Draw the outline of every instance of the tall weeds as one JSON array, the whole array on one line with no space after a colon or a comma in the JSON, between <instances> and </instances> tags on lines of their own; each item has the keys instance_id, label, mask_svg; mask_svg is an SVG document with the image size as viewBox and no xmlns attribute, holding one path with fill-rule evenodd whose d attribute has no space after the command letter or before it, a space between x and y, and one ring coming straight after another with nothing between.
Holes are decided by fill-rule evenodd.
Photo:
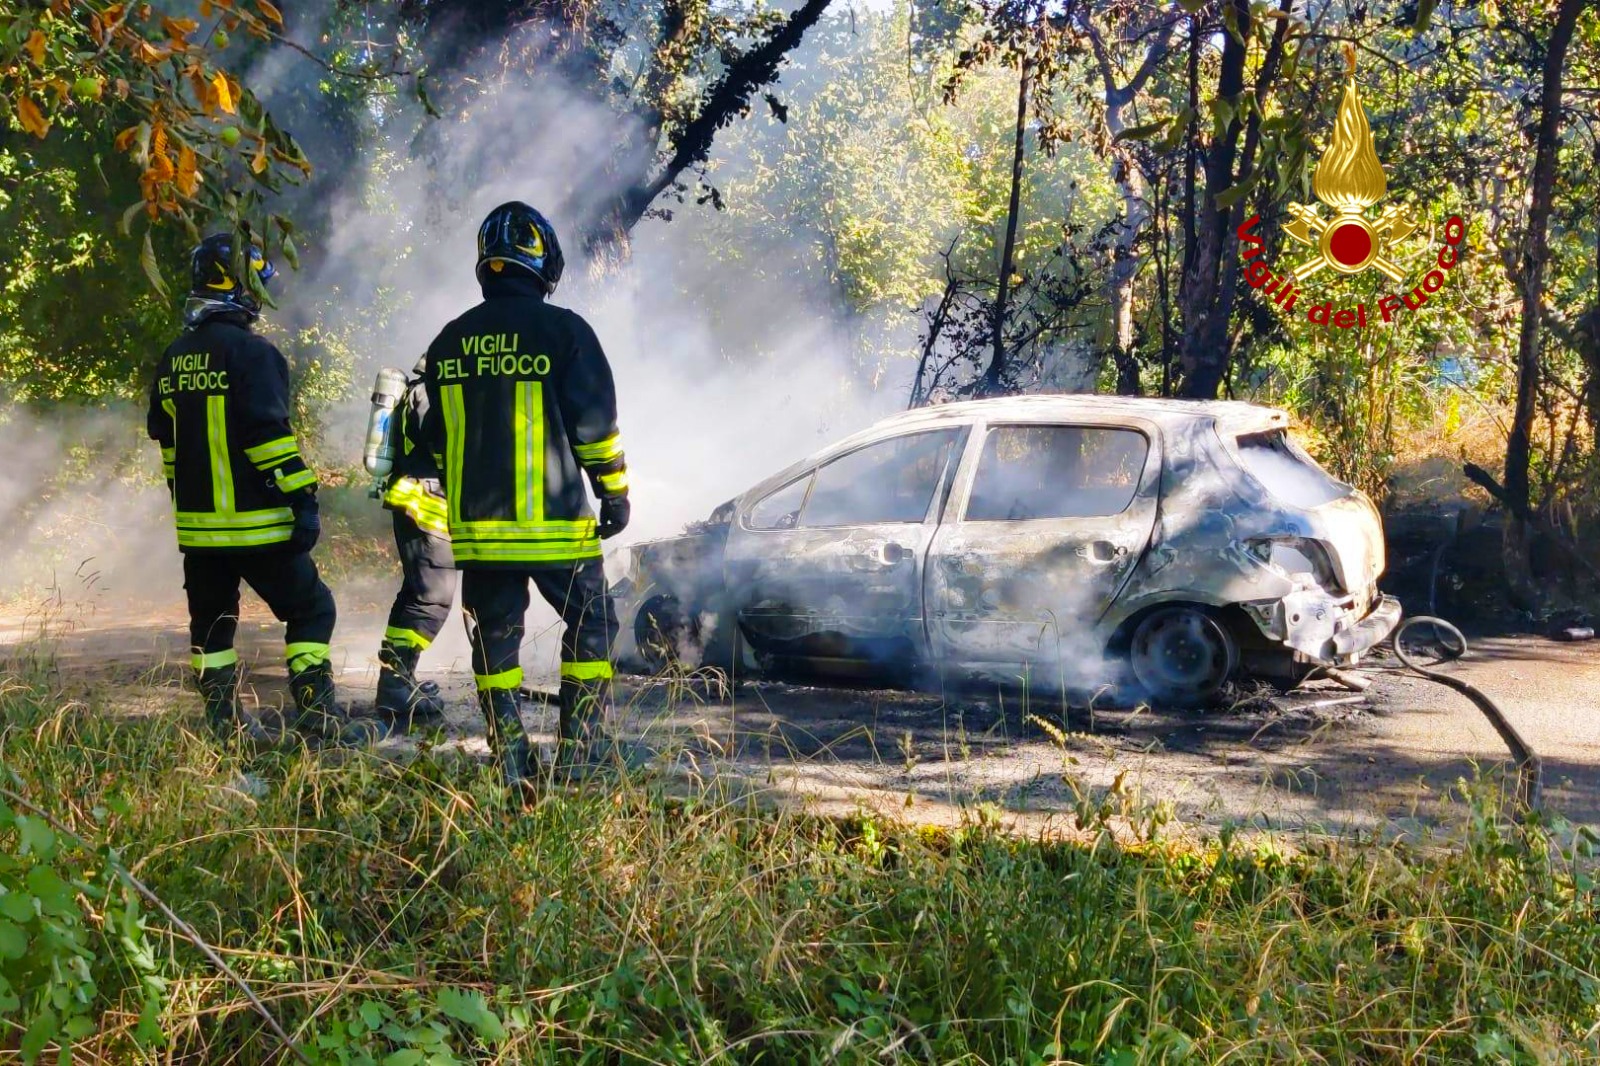
<instances>
[{"instance_id":1,"label":"tall weeds","mask_svg":"<svg viewBox=\"0 0 1600 1066\"><path fill-rule=\"evenodd\" d=\"M0 781L88 843L84 871L118 862L158 893L250 984L312 1063L783 1063L1572 1062L1600 1059L1600 922L1589 840L1557 825L1515 826L1499 817L1490 796L1466 788L1471 830L1455 847L1419 849L1346 839L1286 850L1269 841L1116 842L1107 804L1090 804L1089 844L1018 839L979 824L955 831L813 817L714 782L692 792L643 779L578 794L555 792L527 813L512 815L488 769L440 750L399 765L369 755L293 752L242 759L197 734L193 698L143 719L55 696L42 674L0 688ZM90 974L72 1061L244 1064L289 1061L239 990L158 917L134 914L103 872L72 899ZM0 1063L19 1058L24 1034L50 1000L37 964L53 946L31 937L19 955L0 935L0 971L18 1002L0 1015ZM12 891L39 862L9 806L0 812L0 884Z\"/></svg>"}]
</instances>

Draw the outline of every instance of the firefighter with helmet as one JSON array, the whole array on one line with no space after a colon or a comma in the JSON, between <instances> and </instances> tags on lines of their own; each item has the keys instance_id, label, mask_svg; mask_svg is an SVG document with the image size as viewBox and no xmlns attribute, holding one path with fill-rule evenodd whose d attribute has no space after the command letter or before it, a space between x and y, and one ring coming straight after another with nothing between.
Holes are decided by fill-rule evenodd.
<instances>
[{"instance_id":1,"label":"firefighter with helmet","mask_svg":"<svg viewBox=\"0 0 1600 1066\"><path fill-rule=\"evenodd\" d=\"M147 429L161 449L164 471L173 502L189 612L192 661L210 725L223 737L265 741L271 738L239 704L239 658L234 645L242 581L248 584L286 626L286 657L294 703L293 726L325 739L358 742L376 740L382 731L374 722L349 719L337 705L329 645L336 618L336 605L310 554L320 534L316 476L303 460L291 422L288 366L278 349L251 329L261 310L255 290L275 274L260 250L249 245L236 257L233 234L207 236L191 253L192 289L185 308L185 329L161 356L151 389Z\"/></svg>"},{"instance_id":2,"label":"firefighter with helmet","mask_svg":"<svg viewBox=\"0 0 1600 1066\"><path fill-rule=\"evenodd\" d=\"M446 502L432 451L417 441L429 406L424 383L428 363L426 354L415 365L392 416L394 460L382 497L384 507L392 512L395 542L402 569L402 585L394 600L379 653L380 671L374 710L381 717L407 730L436 723L443 715L443 702L436 682L418 680L415 673L421 653L433 642L447 620L459 581L451 553Z\"/></svg>"},{"instance_id":3,"label":"firefighter with helmet","mask_svg":"<svg viewBox=\"0 0 1600 1066\"><path fill-rule=\"evenodd\" d=\"M479 229L476 273L484 300L446 326L429 348L425 381L429 407L423 432L442 473L454 559L462 574L462 592L478 696L502 775L514 792L532 785L538 770L517 709L522 677L519 656L531 583L563 619L556 774L579 781L616 754L603 729L611 698L611 649L617 627L601 559L601 540L621 532L629 518L628 485L611 371L595 332L578 314L547 302L562 276L563 258L554 230L542 214L522 202L509 202L492 210ZM585 475L599 503L598 522L585 494Z\"/></svg>"}]
</instances>

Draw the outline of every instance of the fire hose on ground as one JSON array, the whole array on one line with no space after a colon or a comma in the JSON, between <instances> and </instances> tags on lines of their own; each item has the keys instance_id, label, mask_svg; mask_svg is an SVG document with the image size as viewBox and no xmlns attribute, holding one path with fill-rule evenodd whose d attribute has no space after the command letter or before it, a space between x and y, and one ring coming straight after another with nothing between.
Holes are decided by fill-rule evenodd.
<instances>
[{"instance_id":1,"label":"fire hose on ground","mask_svg":"<svg viewBox=\"0 0 1600 1066\"><path fill-rule=\"evenodd\" d=\"M1516 761L1518 797L1527 810L1537 809L1542 803L1542 761L1495 703L1476 687L1458 678L1432 668L1437 663L1461 659L1467 652L1467 641L1459 629L1443 619L1427 615L1419 615L1404 620L1391 635L1391 642L1396 656L1406 668L1424 678L1449 688L1468 698L1482 713L1499 735ZM1405 648L1404 638L1408 630L1425 625L1433 627L1438 645L1447 652L1432 664L1424 664Z\"/></svg>"}]
</instances>

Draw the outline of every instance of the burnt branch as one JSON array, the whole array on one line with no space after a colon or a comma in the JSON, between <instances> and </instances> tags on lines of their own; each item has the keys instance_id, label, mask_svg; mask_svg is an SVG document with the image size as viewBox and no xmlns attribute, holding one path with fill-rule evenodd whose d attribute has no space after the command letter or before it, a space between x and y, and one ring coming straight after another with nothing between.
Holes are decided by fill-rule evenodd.
<instances>
[{"instance_id":1,"label":"burnt branch","mask_svg":"<svg viewBox=\"0 0 1600 1066\"><path fill-rule=\"evenodd\" d=\"M824 13L832 0L807 0L768 39L730 61L721 79L707 91L697 115L669 136L672 153L656 175L636 185L625 194L613 220L597 238L602 241L630 231L657 198L679 181L686 171L707 161L717 132L748 113L755 93L778 80L782 63Z\"/></svg>"}]
</instances>

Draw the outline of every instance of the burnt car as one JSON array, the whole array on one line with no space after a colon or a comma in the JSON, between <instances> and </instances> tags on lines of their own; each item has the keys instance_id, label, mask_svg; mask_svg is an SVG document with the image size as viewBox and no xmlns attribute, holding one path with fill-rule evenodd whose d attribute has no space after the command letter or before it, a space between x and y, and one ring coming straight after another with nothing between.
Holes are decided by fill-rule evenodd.
<instances>
[{"instance_id":1,"label":"burnt car","mask_svg":"<svg viewBox=\"0 0 1600 1066\"><path fill-rule=\"evenodd\" d=\"M1329 475L1290 438L1287 413L1253 404L1093 396L1028 396L950 404L893 416L770 477L676 537L636 545L617 587L621 659L655 669L713 665L739 673L825 674L886 685L971 680L1086 691L1134 685L1148 699L1178 705L1204 705L1244 671L1292 684L1315 668L1353 665L1400 621L1400 604L1377 589L1386 556L1379 515L1367 496Z\"/></svg>"}]
</instances>

